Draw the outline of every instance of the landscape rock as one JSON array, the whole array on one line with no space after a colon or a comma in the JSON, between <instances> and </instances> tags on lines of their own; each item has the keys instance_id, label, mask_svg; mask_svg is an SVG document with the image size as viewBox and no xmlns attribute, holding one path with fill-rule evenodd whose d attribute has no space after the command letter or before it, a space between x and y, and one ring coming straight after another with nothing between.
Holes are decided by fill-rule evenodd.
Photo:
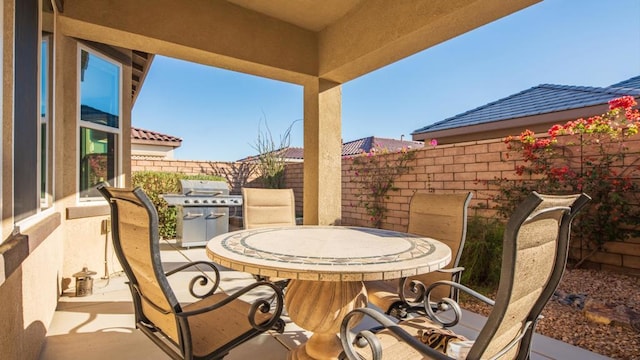
<instances>
[{"instance_id":1,"label":"landscape rock","mask_svg":"<svg viewBox=\"0 0 640 360\"><path fill-rule=\"evenodd\" d=\"M621 304L616 305L612 305L599 301L588 299L584 305L583 311L585 316L590 320L594 322L607 325L613 323L633 328L637 331L640 331L640 314Z\"/></svg>"}]
</instances>

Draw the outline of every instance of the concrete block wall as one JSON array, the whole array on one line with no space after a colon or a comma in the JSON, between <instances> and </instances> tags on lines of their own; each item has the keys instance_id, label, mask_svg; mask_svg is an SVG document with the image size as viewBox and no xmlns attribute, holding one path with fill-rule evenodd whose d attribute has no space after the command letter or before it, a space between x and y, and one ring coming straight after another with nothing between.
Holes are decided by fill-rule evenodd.
<instances>
[{"instance_id":1,"label":"concrete block wall","mask_svg":"<svg viewBox=\"0 0 640 360\"><path fill-rule=\"evenodd\" d=\"M497 178L512 179L521 179L515 172L516 166L522 164L522 160L508 151L502 139L494 139L431 147L426 147L417 151L412 171L400 177L395 183L399 190L391 192L387 204L388 214L381 227L392 230L406 231L408 223L409 200L416 191L427 191L439 193L450 193L470 191L474 194L468 214L489 217L497 216L492 198L499 191L495 186L486 183ZM622 242L614 242L606 243L603 248L595 251L578 239L572 239L570 256L575 262L587 257L582 266L620 272L640 276L640 238L632 238ZM364 208L358 204L357 196L359 192L353 179L350 159L342 159L342 225L371 226L370 220ZM620 171L627 171L640 166L640 138L625 142L629 155L620 166ZM287 183L287 187L301 186L301 182ZM570 152L572 140L563 139ZM287 171L293 166L298 170L302 164L287 166ZM580 161L580 156L576 155L571 161Z\"/></svg>"},{"instance_id":2,"label":"concrete block wall","mask_svg":"<svg viewBox=\"0 0 640 360\"><path fill-rule=\"evenodd\" d=\"M176 160L132 159L131 164L132 172L147 171L178 172L190 175L207 174L212 174L215 164L226 164L222 162L204 161Z\"/></svg>"},{"instance_id":3,"label":"concrete block wall","mask_svg":"<svg viewBox=\"0 0 640 360\"><path fill-rule=\"evenodd\" d=\"M471 204L471 213L489 217L496 214L490 199L497 191L484 181L496 178L509 177L513 174L517 161L508 159L505 155L507 150L501 139L495 139L429 147L417 150L412 170L408 173L400 176L394 183L398 190L390 192L387 204L388 213L382 227L389 230L407 231L409 202L412 195L416 192L455 193L470 191L474 194ZM359 205L357 195L360 191L353 179L354 174L351 168L352 159L343 159L343 188L342 223L347 225L370 226L370 218L363 207ZM393 154L380 156L398 156Z\"/></svg>"},{"instance_id":4,"label":"concrete block wall","mask_svg":"<svg viewBox=\"0 0 640 360\"><path fill-rule=\"evenodd\" d=\"M410 198L417 191L423 191L439 193L451 193L471 191L473 195L469 214L485 217L497 216L492 198L499 190L486 182L497 178L514 179L522 178L515 174L515 167L523 162L507 149L502 139L493 139L430 147L416 150L416 157L412 164L413 170L401 176L394 184L399 190L390 192L387 204L388 213L382 227L386 229L401 231L407 231L409 204ZM633 238L624 242L608 243L600 250L595 251L590 249L578 239L572 240L570 257L579 260L588 255L588 260L583 261L585 266L640 275L640 238ZM353 180L352 159L342 159L342 225L371 226L370 218L363 207L359 204L357 197L359 190ZM225 166L225 163L204 161L158 160L132 160L132 171L150 170L159 171L176 171L188 174L213 174L214 166ZM297 214L302 214L303 204L303 163L291 163L286 166L285 181L286 187L294 189ZM630 153L621 166L621 170L627 170L640 165L640 138L624 143ZM580 161L578 155L571 161ZM572 151L569 141L567 151ZM398 156L392 154L379 156Z\"/></svg>"},{"instance_id":5,"label":"concrete block wall","mask_svg":"<svg viewBox=\"0 0 640 360\"><path fill-rule=\"evenodd\" d=\"M295 200L295 208L296 216L301 217L303 214L303 170L304 164L300 162L301 163L291 163L286 166L285 177L285 183L287 188L292 188L294 192Z\"/></svg>"},{"instance_id":6,"label":"concrete block wall","mask_svg":"<svg viewBox=\"0 0 640 360\"><path fill-rule=\"evenodd\" d=\"M585 261L580 266L587 268L601 269L636 276L640 276L640 237L632 237L624 241L616 242L608 242L603 245L603 249L594 249L587 244L583 244L578 240L572 242L570 249L570 257L577 260L585 258Z\"/></svg>"}]
</instances>

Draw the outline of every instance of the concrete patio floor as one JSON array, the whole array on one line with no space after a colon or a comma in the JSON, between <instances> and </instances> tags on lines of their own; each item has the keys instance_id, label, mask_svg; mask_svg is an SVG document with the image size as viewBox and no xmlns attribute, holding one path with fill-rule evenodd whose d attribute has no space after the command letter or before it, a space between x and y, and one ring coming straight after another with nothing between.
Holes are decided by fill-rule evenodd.
<instances>
[{"instance_id":1,"label":"concrete patio floor","mask_svg":"<svg viewBox=\"0 0 640 360\"><path fill-rule=\"evenodd\" d=\"M93 294L88 296L76 297L73 289L64 293L60 300L41 353L40 360L112 359L127 360L168 359L169 357L139 331L134 328L133 307L129 290L125 283L126 278L122 272L110 275L109 279L101 279L98 274L94 279ZM310 333L293 324L285 315L287 325L283 334L272 332L263 334L231 351L225 359L231 360L250 359L273 360L286 358L289 349L305 341ZM535 335L533 346L532 359L596 360L609 358L541 335ZM208 260L202 247L187 249L178 248L171 242L163 242L161 246L163 264L167 270L189 261ZM255 280L250 274L221 269L221 288L229 292ZM462 323L454 327L455 331L470 338L475 337L485 320L482 316L464 311ZM175 293L181 301L188 301L190 297L185 285L192 275L187 273L182 277L174 275L171 281L175 289L181 289ZM371 323L362 322L357 328L371 327Z\"/></svg>"}]
</instances>

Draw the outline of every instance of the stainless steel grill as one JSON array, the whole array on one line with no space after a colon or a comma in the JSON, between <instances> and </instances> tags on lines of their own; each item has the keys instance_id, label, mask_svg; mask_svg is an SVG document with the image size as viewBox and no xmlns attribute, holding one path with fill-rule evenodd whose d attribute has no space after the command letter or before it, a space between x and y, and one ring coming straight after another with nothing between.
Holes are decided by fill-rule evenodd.
<instances>
[{"instance_id":1,"label":"stainless steel grill","mask_svg":"<svg viewBox=\"0 0 640 360\"><path fill-rule=\"evenodd\" d=\"M180 180L180 194L167 194L161 195L170 206L177 206L177 242L180 247L204 246L213 237L219 234L228 232L229 222L229 206L242 206L242 195L229 195L227 183L222 181L190 180Z\"/></svg>"}]
</instances>

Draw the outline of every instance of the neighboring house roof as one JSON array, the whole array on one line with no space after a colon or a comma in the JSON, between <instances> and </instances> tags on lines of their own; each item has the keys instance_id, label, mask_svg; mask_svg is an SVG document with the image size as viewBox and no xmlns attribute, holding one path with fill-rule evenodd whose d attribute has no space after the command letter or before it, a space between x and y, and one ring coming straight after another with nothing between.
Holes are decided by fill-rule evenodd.
<instances>
[{"instance_id":1,"label":"neighboring house roof","mask_svg":"<svg viewBox=\"0 0 640 360\"><path fill-rule=\"evenodd\" d=\"M273 151L282 155L283 159L287 162L299 162L303 160L303 152L304 152L303 148L297 147L287 147L283 148ZM241 162L246 161L251 161L258 160L258 154L253 156L248 156L237 161Z\"/></svg>"},{"instance_id":2,"label":"neighboring house roof","mask_svg":"<svg viewBox=\"0 0 640 360\"><path fill-rule=\"evenodd\" d=\"M612 85L609 86L612 87L619 88L640 89L640 75L639 75Z\"/></svg>"},{"instance_id":3,"label":"neighboring house roof","mask_svg":"<svg viewBox=\"0 0 640 360\"><path fill-rule=\"evenodd\" d=\"M177 147L181 146L182 139L177 137L139 128L131 127L131 143L144 144L157 145L166 146Z\"/></svg>"},{"instance_id":4,"label":"neighboring house roof","mask_svg":"<svg viewBox=\"0 0 640 360\"><path fill-rule=\"evenodd\" d=\"M500 121L587 107L597 105L605 104L613 98L625 95L640 96L640 75L605 88L595 87L543 84L454 116L416 130L411 134L413 135Z\"/></svg>"},{"instance_id":5,"label":"neighboring house roof","mask_svg":"<svg viewBox=\"0 0 640 360\"><path fill-rule=\"evenodd\" d=\"M392 151L404 148L420 148L424 146L423 142L415 141L401 140L376 137L372 136L348 142L342 144L342 156L352 156L360 154L364 152L368 152L377 145L380 148L385 148ZM285 161L302 161L304 149L299 147L290 147L277 150L275 151L284 151L284 156ZM257 156L250 156L237 161L247 161L257 159Z\"/></svg>"},{"instance_id":6,"label":"neighboring house roof","mask_svg":"<svg viewBox=\"0 0 640 360\"><path fill-rule=\"evenodd\" d=\"M420 148L424 146L422 142L382 138L372 136L344 143L342 146L342 156L351 156L360 154L364 152L368 152L372 149L377 146L380 148L385 148L389 150L399 150L403 148Z\"/></svg>"}]
</instances>

